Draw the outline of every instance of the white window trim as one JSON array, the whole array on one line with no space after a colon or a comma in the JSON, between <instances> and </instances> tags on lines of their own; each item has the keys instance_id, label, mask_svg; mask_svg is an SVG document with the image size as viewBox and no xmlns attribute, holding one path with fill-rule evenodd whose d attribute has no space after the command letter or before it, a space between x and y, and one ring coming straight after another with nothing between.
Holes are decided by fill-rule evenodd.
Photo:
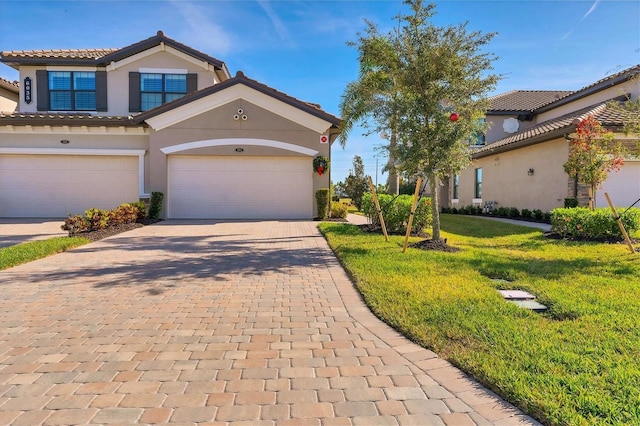
<instances>
[{"instance_id":1,"label":"white window trim","mask_svg":"<svg viewBox=\"0 0 640 426\"><path fill-rule=\"evenodd\" d=\"M91 156L137 156L139 163L138 167L139 177L139 186L138 190L140 198L147 198L151 195L144 193L144 179L145 173L144 158L146 151L142 150L112 149L80 149L34 148L0 148L0 155L68 155Z\"/></svg>"}]
</instances>

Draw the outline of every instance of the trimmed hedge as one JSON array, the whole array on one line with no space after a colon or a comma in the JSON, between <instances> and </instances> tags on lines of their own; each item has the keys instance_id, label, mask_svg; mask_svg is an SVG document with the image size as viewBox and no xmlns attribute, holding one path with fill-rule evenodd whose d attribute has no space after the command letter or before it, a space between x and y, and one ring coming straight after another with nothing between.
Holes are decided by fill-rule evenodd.
<instances>
[{"instance_id":1,"label":"trimmed hedge","mask_svg":"<svg viewBox=\"0 0 640 426\"><path fill-rule=\"evenodd\" d=\"M620 241L624 238L610 209L606 208L602 208L591 211L587 208L583 207L575 208L560 208L552 210L551 215L551 230L566 238L571 238L589 240L611 240ZM636 208L632 208L621 215L621 220L627 232L634 232L640 229L640 209Z\"/></svg>"},{"instance_id":2,"label":"trimmed hedge","mask_svg":"<svg viewBox=\"0 0 640 426\"><path fill-rule=\"evenodd\" d=\"M379 200L387 230L392 233L406 233L406 230L413 200L413 195L402 195L395 197L388 194L378 194ZM411 231L413 233L417 233L432 225L431 199L427 197L422 197L417 204ZM362 210L373 224L379 224L379 219L371 193L365 193L362 202Z\"/></svg>"},{"instance_id":3,"label":"trimmed hedge","mask_svg":"<svg viewBox=\"0 0 640 426\"><path fill-rule=\"evenodd\" d=\"M324 219L327 217L329 206L329 188L321 188L316 191L315 198L316 196L317 218L320 220Z\"/></svg>"}]
</instances>

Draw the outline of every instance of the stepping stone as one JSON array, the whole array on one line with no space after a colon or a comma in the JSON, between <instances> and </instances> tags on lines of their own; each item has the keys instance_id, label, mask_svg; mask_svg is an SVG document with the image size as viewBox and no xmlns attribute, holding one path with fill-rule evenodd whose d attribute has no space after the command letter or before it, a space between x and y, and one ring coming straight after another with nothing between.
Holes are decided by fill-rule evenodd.
<instances>
[{"instance_id":1,"label":"stepping stone","mask_svg":"<svg viewBox=\"0 0 640 426\"><path fill-rule=\"evenodd\" d=\"M547 307L533 300L509 300L510 303L513 303L519 306L519 307L531 310L535 312L542 312L548 309L547 308Z\"/></svg>"},{"instance_id":2,"label":"stepping stone","mask_svg":"<svg viewBox=\"0 0 640 426\"><path fill-rule=\"evenodd\" d=\"M510 300L532 300L536 298L534 295L525 291L521 290L497 290L502 294L505 299Z\"/></svg>"}]
</instances>

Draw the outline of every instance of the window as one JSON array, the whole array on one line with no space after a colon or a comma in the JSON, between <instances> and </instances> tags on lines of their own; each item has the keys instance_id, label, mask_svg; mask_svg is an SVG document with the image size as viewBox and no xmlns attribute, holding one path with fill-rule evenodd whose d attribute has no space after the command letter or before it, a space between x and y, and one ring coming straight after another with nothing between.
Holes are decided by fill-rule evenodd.
<instances>
[{"instance_id":1,"label":"window","mask_svg":"<svg viewBox=\"0 0 640 426\"><path fill-rule=\"evenodd\" d=\"M476 169L475 170L475 198L482 198L482 168L478 168Z\"/></svg>"},{"instance_id":2,"label":"window","mask_svg":"<svg viewBox=\"0 0 640 426\"><path fill-rule=\"evenodd\" d=\"M140 82L141 110L146 111L154 108L183 96L187 93L187 74L170 74L148 73L140 73Z\"/></svg>"},{"instance_id":3,"label":"window","mask_svg":"<svg viewBox=\"0 0 640 426\"><path fill-rule=\"evenodd\" d=\"M481 146L485 145L485 134L484 129L482 132L478 131L474 132L471 136L470 141L470 145L475 146ZM486 118L482 118L478 120L479 124L484 128L486 122Z\"/></svg>"},{"instance_id":4,"label":"window","mask_svg":"<svg viewBox=\"0 0 640 426\"><path fill-rule=\"evenodd\" d=\"M454 199L458 199L459 197L459 175L455 174L453 180L453 194L452 198Z\"/></svg>"},{"instance_id":5,"label":"window","mask_svg":"<svg viewBox=\"0 0 640 426\"><path fill-rule=\"evenodd\" d=\"M96 111L96 76L95 72L50 71L48 75L49 101L49 110L54 111Z\"/></svg>"}]
</instances>

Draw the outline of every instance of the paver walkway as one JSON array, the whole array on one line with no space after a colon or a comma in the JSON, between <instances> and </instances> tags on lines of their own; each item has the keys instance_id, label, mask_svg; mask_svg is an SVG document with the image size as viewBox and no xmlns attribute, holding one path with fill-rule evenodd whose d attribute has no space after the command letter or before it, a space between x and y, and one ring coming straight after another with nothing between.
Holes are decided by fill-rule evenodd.
<instances>
[{"instance_id":1,"label":"paver walkway","mask_svg":"<svg viewBox=\"0 0 640 426\"><path fill-rule=\"evenodd\" d=\"M379 321L368 311L313 222L189 222L167 221L93 243L68 252L0 272L0 424L70 424L195 423L267 425L497 425L536 424L531 419L504 402L429 351L411 343Z\"/></svg>"}]
</instances>

